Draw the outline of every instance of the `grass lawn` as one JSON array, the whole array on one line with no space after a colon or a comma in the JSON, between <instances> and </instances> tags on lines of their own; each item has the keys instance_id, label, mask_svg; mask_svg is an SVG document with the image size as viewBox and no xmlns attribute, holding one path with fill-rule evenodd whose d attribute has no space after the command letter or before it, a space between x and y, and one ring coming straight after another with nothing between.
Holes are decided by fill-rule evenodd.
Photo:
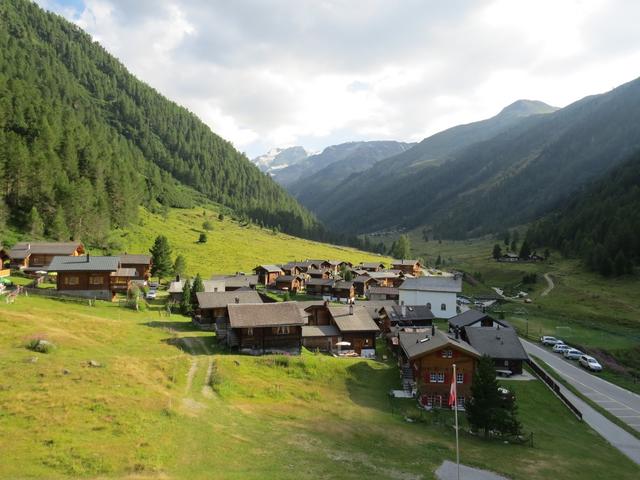
<instances>
[{"instance_id":1,"label":"grass lawn","mask_svg":"<svg viewBox=\"0 0 640 480\"><path fill-rule=\"evenodd\" d=\"M434 413L425 413L425 422L407 423L397 407L393 414L386 392L398 386L399 374L392 362L335 358L307 353L301 357L252 357L231 355L217 349L212 334L193 330L186 318L160 316L158 311L135 312L102 302L93 307L36 297L19 297L15 305L0 304L0 432L0 478L208 478L242 479L261 478L356 478L429 479L443 459L454 459L454 433L449 426L434 424ZM564 479L638 478L640 469L577 419L539 382L507 382L517 393L521 418L526 431L534 433L534 447L488 442L462 433L461 448L464 463L497 471L514 479L546 479L560 476ZM45 337L57 346L51 354L37 354L23 348L26 341L34 336ZM98 361L102 367L89 367L88 360Z\"/></svg>"},{"instance_id":2,"label":"grass lawn","mask_svg":"<svg viewBox=\"0 0 640 480\"><path fill-rule=\"evenodd\" d=\"M174 257L178 254L184 255L187 262L187 274L192 275L199 273L206 279L214 273L234 273L238 271L250 272L256 265L279 263L310 258L333 259L347 260L356 263L363 261L387 261L391 259L374 254L360 251L350 248L301 239L253 225L243 225L226 216L223 221L218 220L218 211L214 207L186 209L171 209L167 218L149 212L141 208L139 224L130 226L125 230L112 232L111 242L119 247L115 249L132 253L145 253L149 251L156 236L162 234L167 236L173 249ZM206 243L198 243L199 233L206 233L208 239ZM205 221L209 221L214 228L210 231L205 231L202 226Z\"/></svg>"}]
</instances>

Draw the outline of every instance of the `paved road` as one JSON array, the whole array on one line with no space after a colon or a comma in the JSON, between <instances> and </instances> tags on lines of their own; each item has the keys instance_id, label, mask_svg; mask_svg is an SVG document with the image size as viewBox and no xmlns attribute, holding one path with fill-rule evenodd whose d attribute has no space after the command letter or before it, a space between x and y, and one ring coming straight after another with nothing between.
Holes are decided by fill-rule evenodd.
<instances>
[{"instance_id":1,"label":"paved road","mask_svg":"<svg viewBox=\"0 0 640 480\"><path fill-rule=\"evenodd\" d=\"M542 293L541 296L545 296L549 294L553 289L555 286L554 282L550 274L545 272L544 277L547 282L548 286Z\"/></svg>"},{"instance_id":2,"label":"paved road","mask_svg":"<svg viewBox=\"0 0 640 480\"><path fill-rule=\"evenodd\" d=\"M585 396L601 406L630 426L640 431L640 396L591 374L548 349L522 339L523 346L529 355L534 355L541 359L556 370L563 378ZM584 421L597 431L608 441L640 465L640 440L630 434L610 421L583 401L561 386L562 393L582 412Z\"/></svg>"},{"instance_id":3,"label":"paved road","mask_svg":"<svg viewBox=\"0 0 640 480\"><path fill-rule=\"evenodd\" d=\"M507 478L491 472L470 467L460 464L460 480L508 480ZM436 477L440 480L457 480L457 467L456 463L449 461L444 461L442 465L436 470Z\"/></svg>"}]
</instances>

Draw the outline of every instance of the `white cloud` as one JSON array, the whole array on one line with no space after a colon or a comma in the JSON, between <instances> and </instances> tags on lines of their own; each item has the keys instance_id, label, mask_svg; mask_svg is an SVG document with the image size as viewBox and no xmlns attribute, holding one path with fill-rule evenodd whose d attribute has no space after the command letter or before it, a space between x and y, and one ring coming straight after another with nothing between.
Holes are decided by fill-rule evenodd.
<instances>
[{"instance_id":1,"label":"white cloud","mask_svg":"<svg viewBox=\"0 0 640 480\"><path fill-rule=\"evenodd\" d=\"M162 93L199 115L213 130L253 157L272 146L302 144L313 151L344 140L371 139L418 140L443 128L491 116L518 98L532 98L563 106L586 95L603 91L636 77L640 56L640 32L635 21L640 14L640 2L629 0L455 0L444 2L433 0L291 0L212 2L205 0L84 0L83 6L74 8L65 0L40 0L40 4L78 23L126 65L129 70Z\"/></svg>"}]
</instances>

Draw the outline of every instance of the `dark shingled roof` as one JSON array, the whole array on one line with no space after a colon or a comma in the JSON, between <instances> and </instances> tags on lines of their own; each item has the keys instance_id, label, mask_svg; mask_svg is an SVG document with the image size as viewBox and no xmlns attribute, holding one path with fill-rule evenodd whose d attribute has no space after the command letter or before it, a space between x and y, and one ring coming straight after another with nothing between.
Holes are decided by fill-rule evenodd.
<instances>
[{"instance_id":1,"label":"dark shingled roof","mask_svg":"<svg viewBox=\"0 0 640 480\"><path fill-rule=\"evenodd\" d=\"M215 275L211 277L211 280L221 280L225 282L225 287L234 288L249 287L257 284L258 280L258 275L252 275L236 274L234 275Z\"/></svg>"},{"instance_id":2,"label":"dark shingled roof","mask_svg":"<svg viewBox=\"0 0 640 480\"><path fill-rule=\"evenodd\" d=\"M111 276L116 277L133 277L137 276L137 272L135 268L118 268L118 270L112 273L111 272Z\"/></svg>"},{"instance_id":3,"label":"dark shingled roof","mask_svg":"<svg viewBox=\"0 0 640 480\"><path fill-rule=\"evenodd\" d=\"M95 271L114 272L118 270L119 266L119 257L109 256L55 256L46 270L56 272L61 272L76 271L80 272L89 271Z\"/></svg>"},{"instance_id":4,"label":"dark shingled roof","mask_svg":"<svg viewBox=\"0 0 640 480\"><path fill-rule=\"evenodd\" d=\"M494 359L504 359L527 360L528 357L515 330L511 328L502 328L496 329L492 328L472 327L464 329L470 344L483 355L487 355Z\"/></svg>"},{"instance_id":5,"label":"dark shingled roof","mask_svg":"<svg viewBox=\"0 0 640 480\"><path fill-rule=\"evenodd\" d=\"M431 320L435 318L430 309L423 305L413 306L405 306L405 315L402 316L402 305L394 305L385 309L391 321L397 322L398 321L408 321L427 320Z\"/></svg>"},{"instance_id":6,"label":"dark shingled roof","mask_svg":"<svg viewBox=\"0 0 640 480\"><path fill-rule=\"evenodd\" d=\"M330 279L313 278L309 278L305 283L307 286L312 285L328 285L333 286L334 280Z\"/></svg>"},{"instance_id":7,"label":"dark shingled roof","mask_svg":"<svg viewBox=\"0 0 640 480\"><path fill-rule=\"evenodd\" d=\"M417 261L419 260L393 260L392 262L392 266L397 265L408 266L412 266L420 262Z\"/></svg>"},{"instance_id":8,"label":"dark shingled roof","mask_svg":"<svg viewBox=\"0 0 640 480\"><path fill-rule=\"evenodd\" d=\"M329 270L325 269L317 269L309 268L306 273L310 275L316 274L319 275L326 273Z\"/></svg>"},{"instance_id":9,"label":"dark shingled roof","mask_svg":"<svg viewBox=\"0 0 640 480\"><path fill-rule=\"evenodd\" d=\"M270 273L280 272L282 271L281 267L280 267L276 265L258 265L254 270L254 271L261 270L261 269L266 271Z\"/></svg>"},{"instance_id":10,"label":"dark shingled roof","mask_svg":"<svg viewBox=\"0 0 640 480\"><path fill-rule=\"evenodd\" d=\"M511 327L508 323L502 320L497 320L489 315L474 309L470 309L449 319L448 322L450 327L458 327L460 328L468 326L481 321L486 318L491 318L493 322L500 324L505 327Z\"/></svg>"},{"instance_id":11,"label":"dark shingled roof","mask_svg":"<svg viewBox=\"0 0 640 480\"><path fill-rule=\"evenodd\" d=\"M482 355L469 344L461 339L456 339L436 329L435 335L431 336L431 330L425 333L403 332L399 332L399 342L401 347L409 359L414 359L443 348L448 347L462 351L474 357L478 358Z\"/></svg>"},{"instance_id":12,"label":"dark shingled roof","mask_svg":"<svg viewBox=\"0 0 640 480\"><path fill-rule=\"evenodd\" d=\"M282 275L278 277L277 276L276 283L287 282L291 282L295 279L299 279L300 280L305 278L299 275Z\"/></svg>"},{"instance_id":13,"label":"dark shingled roof","mask_svg":"<svg viewBox=\"0 0 640 480\"><path fill-rule=\"evenodd\" d=\"M296 302L275 302L277 303L239 304L229 304L228 307L230 324L231 328L263 327L288 326L302 326L307 322L307 318L302 315Z\"/></svg>"},{"instance_id":14,"label":"dark shingled roof","mask_svg":"<svg viewBox=\"0 0 640 480\"><path fill-rule=\"evenodd\" d=\"M18 242L8 252L9 257L13 259L23 259L27 257L31 254L66 255L72 255L77 248L82 247L82 243L78 242Z\"/></svg>"},{"instance_id":15,"label":"dark shingled roof","mask_svg":"<svg viewBox=\"0 0 640 480\"><path fill-rule=\"evenodd\" d=\"M362 262L360 265L365 268L376 268L383 267L384 269L384 264L381 262Z\"/></svg>"},{"instance_id":16,"label":"dark shingled roof","mask_svg":"<svg viewBox=\"0 0 640 480\"><path fill-rule=\"evenodd\" d=\"M334 286L334 289L343 289L348 290L352 288L353 286L353 282L341 281L337 281Z\"/></svg>"},{"instance_id":17,"label":"dark shingled roof","mask_svg":"<svg viewBox=\"0 0 640 480\"><path fill-rule=\"evenodd\" d=\"M363 283L363 284L371 282L378 282L378 280L372 277L365 275L360 275L353 280L354 283Z\"/></svg>"},{"instance_id":18,"label":"dark shingled roof","mask_svg":"<svg viewBox=\"0 0 640 480\"><path fill-rule=\"evenodd\" d=\"M337 328L333 325L306 325L302 327L302 338L311 337L325 337L338 336L340 333Z\"/></svg>"},{"instance_id":19,"label":"dark shingled roof","mask_svg":"<svg viewBox=\"0 0 640 480\"><path fill-rule=\"evenodd\" d=\"M143 254L119 254L121 264L149 265L151 262L151 256Z\"/></svg>"},{"instance_id":20,"label":"dark shingled roof","mask_svg":"<svg viewBox=\"0 0 640 480\"><path fill-rule=\"evenodd\" d=\"M331 316L341 332L368 331L380 331L377 325L373 320L366 309L360 305L344 306L328 305L328 309ZM350 308L353 307L353 314L350 314Z\"/></svg>"},{"instance_id":21,"label":"dark shingled roof","mask_svg":"<svg viewBox=\"0 0 640 480\"><path fill-rule=\"evenodd\" d=\"M399 289L395 287L389 287L373 286L369 288L368 293L371 294L376 294L395 295L399 295Z\"/></svg>"},{"instance_id":22,"label":"dark shingled roof","mask_svg":"<svg viewBox=\"0 0 640 480\"><path fill-rule=\"evenodd\" d=\"M202 309L223 308L230 304L234 304L237 298L240 303L246 304L251 303L253 304L262 302L261 298L257 292L253 290L243 291L217 292L199 292L196 294L199 306Z\"/></svg>"},{"instance_id":23,"label":"dark shingled roof","mask_svg":"<svg viewBox=\"0 0 640 480\"><path fill-rule=\"evenodd\" d=\"M460 293L462 290L462 278L459 276L422 276L424 277L407 278L400 287L401 290L436 291L434 292L451 292Z\"/></svg>"}]
</instances>

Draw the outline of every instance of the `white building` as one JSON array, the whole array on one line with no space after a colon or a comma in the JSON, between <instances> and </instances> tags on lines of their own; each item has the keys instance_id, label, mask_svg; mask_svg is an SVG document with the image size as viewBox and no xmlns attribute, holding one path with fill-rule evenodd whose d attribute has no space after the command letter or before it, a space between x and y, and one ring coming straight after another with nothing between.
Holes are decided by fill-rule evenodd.
<instances>
[{"instance_id":1,"label":"white building","mask_svg":"<svg viewBox=\"0 0 640 480\"><path fill-rule=\"evenodd\" d=\"M452 276L428 276L412 278L407 278L399 288L399 302L409 306L420 305L426 305L432 312L436 318L444 318L449 319L457 314L457 294L462 292L462 278L459 274Z\"/></svg>"}]
</instances>

